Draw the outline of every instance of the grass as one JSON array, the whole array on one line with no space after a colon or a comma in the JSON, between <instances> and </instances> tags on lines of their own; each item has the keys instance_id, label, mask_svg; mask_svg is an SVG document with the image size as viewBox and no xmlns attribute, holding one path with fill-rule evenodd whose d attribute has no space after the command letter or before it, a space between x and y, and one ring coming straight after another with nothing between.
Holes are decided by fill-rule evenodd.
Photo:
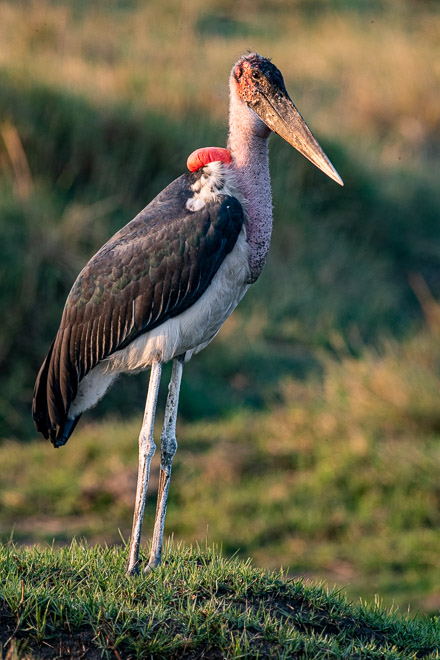
<instances>
[{"instance_id":1,"label":"grass","mask_svg":"<svg viewBox=\"0 0 440 660\"><path fill-rule=\"evenodd\" d=\"M8 658L41 658L70 655L91 657L220 658L368 658L395 659L438 658L440 651L440 628L437 620L408 620L378 606L353 606L339 593L285 578L282 573L269 573L253 567L250 562L223 558L216 549L168 545L162 567L151 574L129 579L124 576L125 551L120 548L73 544L62 549L36 547L25 549L12 545L0 546L0 641Z\"/></svg>"},{"instance_id":2,"label":"grass","mask_svg":"<svg viewBox=\"0 0 440 660\"><path fill-rule=\"evenodd\" d=\"M122 378L101 404L84 419L70 444L58 453L36 440L29 412L35 375L56 329L67 292L80 268L99 246L185 168L186 155L199 146L226 142L227 76L234 59L248 47L270 56L281 68L292 96L345 180L344 190L333 184L275 136L271 141L271 165L275 210L274 236L266 269L212 345L185 368L177 452L166 531L190 543L208 535L210 542L223 542L225 555L252 556L256 564L338 584L354 599L380 594L386 604L434 615L439 607L439 351L438 311L430 296L440 299L439 79L440 13L436 2L338 0L332 3L278 0L233 1L195 0L190 3L129 0L87 3L44 0L36 2L0 2L0 308L4 311L0 328L0 532L5 541L13 531L17 542L69 543L73 536L117 544L117 527L129 534L136 467L136 442L147 377ZM154 498L149 498L146 528L154 512Z\"/></svg>"},{"instance_id":3,"label":"grass","mask_svg":"<svg viewBox=\"0 0 440 660\"><path fill-rule=\"evenodd\" d=\"M431 325L406 342L389 341L379 350L365 350L362 357L354 358L349 351L331 360L325 354L319 381L284 380L282 402L267 412L239 412L221 420L178 423L179 448L174 463L166 527L166 532L190 543L207 537L222 545L227 556L252 557L258 566L275 568L281 565L292 575L323 579L346 589L350 597L371 599L378 593L386 605L435 614L439 605L438 584L440 531L438 475L440 468L438 394L440 383L439 329L434 305L430 313ZM0 446L0 463L3 467L0 483L0 532L5 542L13 528L16 541L68 543L73 536L85 537L91 542L118 543L118 526L127 538L130 532L136 479L138 418L126 424L116 419L99 424L83 424L65 448L55 451L44 442L21 443L9 441ZM158 456L154 458L144 531L146 538L151 532L157 486ZM159 438L160 415L155 434Z\"/></svg>"}]
</instances>

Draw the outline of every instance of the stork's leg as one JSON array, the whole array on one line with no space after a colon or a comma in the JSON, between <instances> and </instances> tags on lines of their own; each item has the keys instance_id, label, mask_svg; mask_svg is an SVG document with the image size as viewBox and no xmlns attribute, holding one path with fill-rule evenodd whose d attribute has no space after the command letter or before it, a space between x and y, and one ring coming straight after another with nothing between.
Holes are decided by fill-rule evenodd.
<instances>
[{"instance_id":1,"label":"stork's leg","mask_svg":"<svg viewBox=\"0 0 440 660\"><path fill-rule=\"evenodd\" d=\"M162 547L164 527L171 472L172 462L174 456L177 449L176 430L177 412L178 408L179 396L183 367L183 357L174 358L165 411L164 427L161 436L161 461L156 513L152 544L149 562L146 570L149 570L161 564Z\"/></svg>"},{"instance_id":2,"label":"stork's leg","mask_svg":"<svg viewBox=\"0 0 440 660\"><path fill-rule=\"evenodd\" d=\"M139 437L139 460L137 485L135 506L129 554L126 571L126 575L132 575L138 573L139 551L142 524L145 507L151 461L156 449L153 435L155 414L159 387L162 369L162 362L156 362L152 364L143 422Z\"/></svg>"}]
</instances>

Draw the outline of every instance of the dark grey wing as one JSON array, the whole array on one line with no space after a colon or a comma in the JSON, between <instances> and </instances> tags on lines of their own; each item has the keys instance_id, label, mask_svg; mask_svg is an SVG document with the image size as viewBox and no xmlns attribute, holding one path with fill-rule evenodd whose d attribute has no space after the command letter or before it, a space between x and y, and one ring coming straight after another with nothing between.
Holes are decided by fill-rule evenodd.
<instances>
[{"instance_id":1,"label":"dark grey wing","mask_svg":"<svg viewBox=\"0 0 440 660\"><path fill-rule=\"evenodd\" d=\"M104 245L79 274L67 299L59 330L37 378L34 395L33 415L38 430L55 443L61 436L66 422L69 408L77 393L79 382L96 365L114 352L128 345L135 338L183 312L196 302L209 286L221 263L234 246L244 222L243 209L234 197L223 196L196 212L187 211L186 202L192 194L190 187L198 173L183 175L169 186L134 219Z\"/></svg>"}]
</instances>

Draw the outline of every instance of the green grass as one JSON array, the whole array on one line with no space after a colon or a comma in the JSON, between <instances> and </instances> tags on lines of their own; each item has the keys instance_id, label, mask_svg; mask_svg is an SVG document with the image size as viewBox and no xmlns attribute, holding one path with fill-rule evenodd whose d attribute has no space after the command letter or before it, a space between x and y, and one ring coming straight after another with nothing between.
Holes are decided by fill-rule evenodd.
<instances>
[{"instance_id":1,"label":"green grass","mask_svg":"<svg viewBox=\"0 0 440 660\"><path fill-rule=\"evenodd\" d=\"M438 310L429 295L440 298L440 189L438 182L440 79L440 10L434 2L357 2L254 1L251 13L246 0L194 0L190 3L130 0L93 3L54 1L27 3L10 0L0 4L0 360L0 532L3 540L13 532L18 543L55 542L57 546L84 535L92 542L118 543L117 527L129 535L136 476L136 444L148 375L121 379L95 410L85 416L70 443L58 453L36 439L30 415L33 381L59 322L64 300L80 268L101 244L183 170L189 152L201 145L226 143L227 77L234 59L248 47L270 56L282 68L289 92L346 182L341 190L275 136L270 141L275 217L273 240L266 269L211 346L184 368L178 443L166 530L188 543L202 539L223 543L225 555L251 556L256 564L345 586L351 599L380 597L410 612L439 613L440 523L438 393L440 389ZM154 513L154 497L149 498L145 528L147 538Z\"/></svg>"},{"instance_id":2,"label":"green grass","mask_svg":"<svg viewBox=\"0 0 440 660\"><path fill-rule=\"evenodd\" d=\"M159 658L366 658L395 659L438 658L440 651L440 628L438 620L408 620L377 605L353 606L339 593L285 578L282 573L265 572L237 559L224 559L215 549L168 545L162 567L150 574L130 579L124 576L125 550L113 547L89 546L74 542L64 549L42 548L22 548L9 544L0 547L0 641L8 658L52 657L71 654L78 657Z\"/></svg>"},{"instance_id":3,"label":"green grass","mask_svg":"<svg viewBox=\"0 0 440 660\"><path fill-rule=\"evenodd\" d=\"M388 341L381 350L365 349L361 358L341 353L338 359L323 358L319 380L306 381L284 379L281 402L268 411L256 413L243 410L217 421L179 422L177 438L179 446L174 463L165 533L191 543L207 537L210 542L221 543L227 556L252 557L257 565L275 569L281 565L291 574L321 579L345 588L350 598L372 598L378 593L387 606L397 605L404 611L436 614L439 604L440 492L437 485L440 465L438 394L440 387L440 341L434 306L430 312L432 325L406 342ZM68 543L73 536L86 538L91 542L118 543L118 527L127 538L130 533L136 480L137 442L141 417L123 423L115 419L99 424L82 423L66 447L56 451L46 442L4 442L0 447L0 534L5 541L13 531L15 541ZM151 534L157 487L158 455L154 459L144 527L145 539ZM161 412L157 417L156 439L160 434Z\"/></svg>"}]
</instances>

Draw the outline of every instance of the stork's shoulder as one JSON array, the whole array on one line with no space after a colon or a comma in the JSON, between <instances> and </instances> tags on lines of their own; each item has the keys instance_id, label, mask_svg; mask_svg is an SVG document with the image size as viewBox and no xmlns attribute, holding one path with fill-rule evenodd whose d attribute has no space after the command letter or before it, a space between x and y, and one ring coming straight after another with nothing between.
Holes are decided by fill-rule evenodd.
<instances>
[{"instance_id":1,"label":"stork's shoulder","mask_svg":"<svg viewBox=\"0 0 440 660\"><path fill-rule=\"evenodd\" d=\"M169 227L171 223L175 226L181 223L193 223L204 218L206 211L209 212L211 222L215 224L222 217L214 211L214 206L220 207L228 198L234 198L231 209L234 216L242 222L246 214L247 203L238 187L233 166L216 160L195 171L187 172L176 179L165 188L132 220L111 237L99 252L101 256L116 246L121 247L125 244L148 235L152 236Z\"/></svg>"},{"instance_id":2,"label":"stork's shoulder","mask_svg":"<svg viewBox=\"0 0 440 660\"><path fill-rule=\"evenodd\" d=\"M238 186L234 169L232 165L221 161L214 161L206 165L192 174L194 180L190 187L192 194L186 202L186 208L191 211L197 211L204 208L207 203L218 202L221 197L230 197L236 199L245 213L247 203Z\"/></svg>"}]
</instances>

